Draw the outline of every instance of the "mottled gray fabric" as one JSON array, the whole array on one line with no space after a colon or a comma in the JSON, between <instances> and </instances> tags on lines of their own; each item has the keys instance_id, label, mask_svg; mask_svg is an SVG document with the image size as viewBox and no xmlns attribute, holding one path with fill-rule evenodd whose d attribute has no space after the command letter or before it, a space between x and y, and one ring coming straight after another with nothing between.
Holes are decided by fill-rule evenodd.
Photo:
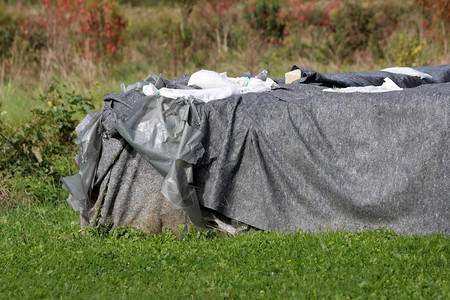
<instances>
[{"instance_id":1,"label":"mottled gray fabric","mask_svg":"<svg viewBox=\"0 0 450 300\"><path fill-rule=\"evenodd\" d=\"M205 154L195 167L195 183L201 204L224 215L261 229L282 231L340 229L356 231L366 228L390 228L398 233L421 234L436 232L449 233L450 163L449 155L450 137L450 83L430 85L400 91L370 94L339 94L323 92L321 87L302 84L285 86L285 90L239 96L199 105L198 109L203 120L201 130L204 134Z\"/></svg>"},{"instance_id":2,"label":"mottled gray fabric","mask_svg":"<svg viewBox=\"0 0 450 300\"><path fill-rule=\"evenodd\" d=\"M175 157L169 148L180 144L179 136L168 139L166 147L148 149L142 145L161 134L157 132L148 133L150 140L140 144L130 133L143 122L159 120L153 130L164 128L177 128L164 123L165 101L172 112L183 112L186 105L198 124L183 116L173 124L188 124L200 133L188 149L203 149L204 153L198 161L188 159L184 162L194 164L193 168L179 168L189 176L186 187L194 188L201 209L265 230L295 231L300 230L349 230L353 231L388 227L400 234L427 234L436 232L449 234L450 162L449 156L450 136L450 82L450 65L444 66L415 68L432 75L432 81L392 74L388 76L406 89L399 91L365 94L359 93L346 94L323 92L323 86L349 86L353 81L365 85L380 85L379 80L387 72L334 74L309 73L310 79L287 85L283 85L278 89L263 93L251 93L206 103L166 100L161 97L145 97L140 90L140 85L132 86L125 92L107 96L101 116L101 129L92 140L97 141L101 135L101 153L94 163L95 174L90 185L89 196L83 209L85 224L117 227L129 225L147 228L149 232L158 231L163 226L183 223L185 214L172 208L160 192L164 182L182 179L170 175L155 162L155 155L170 163ZM184 86L189 77L186 75L173 82L157 76L151 76L144 81L162 86ZM81 192L67 180L71 199L78 199ZM188 188L176 191L182 198L192 190ZM186 133L182 140L189 140L191 133ZM88 181L87 177L81 173L80 180ZM181 151L187 151L185 147L177 147Z\"/></svg>"},{"instance_id":3,"label":"mottled gray fabric","mask_svg":"<svg viewBox=\"0 0 450 300\"><path fill-rule=\"evenodd\" d=\"M80 211L82 229L86 226L98 226L112 228L127 226L137 227L149 233L160 233L164 227L177 232L177 224L187 224L187 215L183 210L175 209L172 205L161 193L164 177L121 137L116 128L116 123L123 120L130 115L131 107L142 100L144 96L138 86L123 93L113 94L105 97L105 106L102 111L89 116L80 124L81 128L77 132L81 141L80 152L77 156L80 167L80 173L73 176L62 179L64 188L69 191L68 202L75 211Z\"/></svg>"},{"instance_id":4,"label":"mottled gray fabric","mask_svg":"<svg viewBox=\"0 0 450 300\"><path fill-rule=\"evenodd\" d=\"M177 231L177 225L185 223L186 217L184 211L174 209L170 203L160 192L163 178L146 160L129 145L122 140L110 139L103 139L104 150L98 166L102 167L109 166L106 170L99 170L97 179L92 191L90 201L86 208L89 213L89 218L85 220L84 225L101 226L106 227L131 226L140 228L147 232L158 233L165 227Z\"/></svg>"}]
</instances>

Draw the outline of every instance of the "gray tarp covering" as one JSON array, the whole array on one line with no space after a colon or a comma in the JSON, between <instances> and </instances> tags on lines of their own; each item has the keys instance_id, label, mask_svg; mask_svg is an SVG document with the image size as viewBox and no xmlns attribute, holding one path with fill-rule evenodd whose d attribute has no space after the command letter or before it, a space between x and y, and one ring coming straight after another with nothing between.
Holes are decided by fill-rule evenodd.
<instances>
[{"instance_id":1,"label":"gray tarp covering","mask_svg":"<svg viewBox=\"0 0 450 300\"><path fill-rule=\"evenodd\" d=\"M95 171L91 192L82 210L91 217L85 219L88 224L122 226L146 221L156 212L145 198L146 193L157 194L162 185L166 190L165 196L179 207L195 207L198 200L201 209L208 208L230 218L261 229L282 231L339 229L354 230L389 227L398 233L421 234L436 232L449 233L450 195L450 82L450 65L416 68L433 76L433 81L379 71L341 74L322 74L312 71L295 83L264 93L251 93L206 103L197 103L187 100L171 100L161 97L144 97L141 91L142 83L130 88L126 92L106 97L106 105L102 113L103 147ZM401 91L365 94L360 93L344 94L324 92L321 85L332 87L378 85L386 76L405 89ZM152 75L145 81L173 87L182 86L187 80L171 82ZM81 190L66 180L65 184L73 199L84 198L72 194ZM200 212L194 209L187 213L195 219Z\"/></svg>"},{"instance_id":2,"label":"gray tarp covering","mask_svg":"<svg viewBox=\"0 0 450 300\"><path fill-rule=\"evenodd\" d=\"M125 122L117 120L116 127L120 134L137 151L161 174L165 177L161 190L162 194L177 208L181 208L186 211L195 225L202 226L202 218L195 188L192 167L204 153L204 149L201 143L201 132L190 125L188 121L198 126L200 121L193 103L188 100L173 100L161 96L157 97L146 97L134 106L133 110Z\"/></svg>"}]
</instances>

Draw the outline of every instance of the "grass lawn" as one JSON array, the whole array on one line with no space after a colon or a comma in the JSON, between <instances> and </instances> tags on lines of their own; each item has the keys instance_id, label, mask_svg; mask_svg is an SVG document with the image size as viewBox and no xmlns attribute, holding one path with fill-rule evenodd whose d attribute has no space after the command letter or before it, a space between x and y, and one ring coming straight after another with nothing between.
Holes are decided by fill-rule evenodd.
<instances>
[{"instance_id":1,"label":"grass lawn","mask_svg":"<svg viewBox=\"0 0 450 300\"><path fill-rule=\"evenodd\" d=\"M240 236L220 237L209 237L192 230L183 241L169 233L155 236L146 236L136 231L120 229L110 234L90 232L83 234L79 231L78 217L67 205L60 206L24 206L12 209L0 208L0 299L68 298L73 299L116 299L120 298L141 299L192 299L242 298L293 299L329 298L338 299L363 299L404 298L449 299L448 264L450 249L449 238L442 235L418 236L400 236L388 231L370 231L359 233L336 232L287 234L260 232Z\"/></svg>"}]
</instances>

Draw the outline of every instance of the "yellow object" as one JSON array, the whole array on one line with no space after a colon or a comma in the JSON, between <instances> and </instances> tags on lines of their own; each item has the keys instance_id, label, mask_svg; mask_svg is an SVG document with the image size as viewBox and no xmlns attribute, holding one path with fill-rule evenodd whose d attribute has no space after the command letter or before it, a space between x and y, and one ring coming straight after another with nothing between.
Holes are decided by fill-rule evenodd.
<instances>
[{"instance_id":1,"label":"yellow object","mask_svg":"<svg viewBox=\"0 0 450 300\"><path fill-rule=\"evenodd\" d=\"M289 84L301 78L301 70L299 69L298 69L285 73L285 83L288 84Z\"/></svg>"}]
</instances>

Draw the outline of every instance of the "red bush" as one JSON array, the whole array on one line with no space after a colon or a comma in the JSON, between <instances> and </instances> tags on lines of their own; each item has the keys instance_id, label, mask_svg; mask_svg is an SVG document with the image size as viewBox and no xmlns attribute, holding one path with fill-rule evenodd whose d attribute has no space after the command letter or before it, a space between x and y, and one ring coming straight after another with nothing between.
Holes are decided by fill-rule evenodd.
<instances>
[{"instance_id":1,"label":"red bush","mask_svg":"<svg viewBox=\"0 0 450 300\"><path fill-rule=\"evenodd\" d=\"M105 0L90 1L88 0L41 0L44 7L42 16L33 20L26 20L20 24L20 30L25 37L31 39L35 39L36 35L40 36L40 43L34 44L43 44L49 48L54 47L58 41L67 39L77 47L81 55L91 55L95 58L108 57L116 57L119 53L123 45L123 41L122 37L126 27L126 22L123 16L118 12L118 8L115 3Z\"/></svg>"},{"instance_id":2,"label":"red bush","mask_svg":"<svg viewBox=\"0 0 450 300\"><path fill-rule=\"evenodd\" d=\"M424 26L426 30L426 34L430 35L433 40L443 42L447 41L447 34L450 29L450 0L417 0L425 12L429 20L423 22L423 26Z\"/></svg>"}]
</instances>

